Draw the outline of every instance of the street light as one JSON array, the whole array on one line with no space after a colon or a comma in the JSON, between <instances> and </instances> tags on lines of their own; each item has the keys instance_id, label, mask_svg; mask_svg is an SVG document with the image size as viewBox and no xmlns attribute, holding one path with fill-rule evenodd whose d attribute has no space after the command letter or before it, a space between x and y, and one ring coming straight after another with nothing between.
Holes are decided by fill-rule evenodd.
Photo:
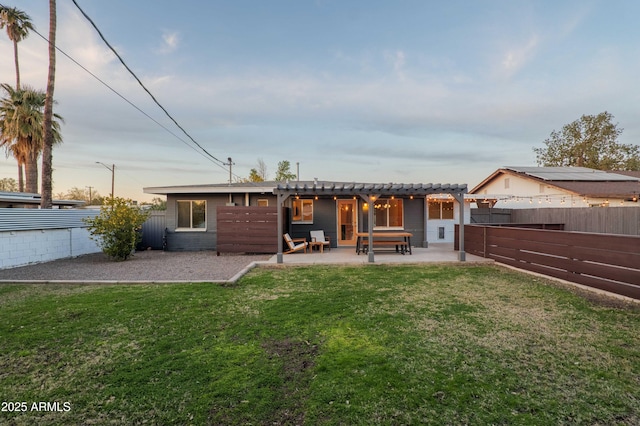
<instances>
[{"instance_id":1,"label":"street light","mask_svg":"<svg viewBox=\"0 0 640 426\"><path fill-rule=\"evenodd\" d=\"M114 196L114 191L115 171L115 164L112 164L112 167L110 167L103 163L98 161L96 161L96 164L100 164L104 166L106 168L111 171L112 175L111 194L111 198L115 197Z\"/></svg>"}]
</instances>

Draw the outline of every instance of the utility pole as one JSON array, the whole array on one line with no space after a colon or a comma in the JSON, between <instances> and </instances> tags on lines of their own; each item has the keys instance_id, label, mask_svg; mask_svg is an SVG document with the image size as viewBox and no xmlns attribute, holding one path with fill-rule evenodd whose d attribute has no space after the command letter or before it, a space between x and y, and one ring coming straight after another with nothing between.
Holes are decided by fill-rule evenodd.
<instances>
[{"instance_id":1,"label":"utility pole","mask_svg":"<svg viewBox=\"0 0 640 426\"><path fill-rule=\"evenodd\" d=\"M223 163L223 165L228 166L229 166L229 187L232 183L232 166L236 164L233 162L231 157L228 157L228 161L227 163Z\"/></svg>"},{"instance_id":2,"label":"utility pole","mask_svg":"<svg viewBox=\"0 0 640 426\"><path fill-rule=\"evenodd\" d=\"M299 170L300 163L298 162L296 162L297 170L297 180L299 183L300 179L300 168Z\"/></svg>"},{"instance_id":3,"label":"utility pole","mask_svg":"<svg viewBox=\"0 0 640 426\"><path fill-rule=\"evenodd\" d=\"M228 185L231 186L232 184L232 167L235 163L233 162L231 157L228 157L228 162L226 163L222 163L224 164L222 165L229 166L229 181ZM231 191L229 194L229 203L231 204L233 201Z\"/></svg>"},{"instance_id":4,"label":"utility pole","mask_svg":"<svg viewBox=\"0 0 640 426\"><path fill-rule=\"evenodd\" d=\"M92 188L94 187L90 186L85 187L89 189L89 205L91 205L92 199Z\"/></svg>"}]
</instances>

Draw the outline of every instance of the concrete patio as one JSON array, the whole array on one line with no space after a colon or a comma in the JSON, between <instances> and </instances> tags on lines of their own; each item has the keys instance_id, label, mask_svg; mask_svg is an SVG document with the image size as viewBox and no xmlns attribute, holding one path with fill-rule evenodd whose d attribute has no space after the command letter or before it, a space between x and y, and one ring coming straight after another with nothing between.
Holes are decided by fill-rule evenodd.
<instances>
[{"instance_id":1,"label":"concrete patio","mask_svg":"<svg viewBox=\"0 0 640 426\"><path fill-rule=\"evenodd\" d=\"M458 262L462 263L492 263L493 259L488 259L466 253L466 262L460 262L458 259L458 252L453 250L453 243L431 243L428 248L412 247L412 254L403 254L390 251L374 251L375 264L405 264L428 263ZM302 265L307 264L369 264L368 255L362 253L358 255L353 247L347 247L343 248L333 248L322 253L316 251L304 253L305 252L299 252L283 255L283 264L290 265L298 264ZM268 261L260 263L277 264L277 256L273 255Z\"/></svg>"}]
</instances>

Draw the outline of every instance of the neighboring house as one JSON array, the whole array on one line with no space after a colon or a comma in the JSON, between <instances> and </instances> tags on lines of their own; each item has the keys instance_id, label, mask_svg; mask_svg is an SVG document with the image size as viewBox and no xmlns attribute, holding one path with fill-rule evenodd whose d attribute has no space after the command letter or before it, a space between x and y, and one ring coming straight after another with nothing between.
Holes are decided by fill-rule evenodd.
<instances>
[{"instance_id":1,"label":"neighboring house","mask_svg":"<svg viewBox=\"0 0 640 426\"><path fill-rule=\"evenodd\" d=\"M368 231L370 200L374 205L373 218L375 231L401 230L413 233L412 245L422 247L434 242L453 242L455 223L469 223L469 203L464 203L462 219L458 200L462 200L467 190L466 184L459 185L437 184L378 184L317 181L283 183L273 182L154 187L143 188L145 193L167 195L166 226L168 250L215 250L217 242L216 207L226 205L277 207L280 201L285 213L281 232L289 232L293 238L309 237L310 230L322 230L330 237L332 246L356 246L356 232Z\"/></svg>"},{"instance_id":2,"label":"neighboring house","mask_svg":"<svg viewBox=\"0 0 640 426\"><path fill-rule=\"evenodd\" d=\"M41 200L40 194L17 192L6 192L0 191L0 208L18 208L39 207ZM71 200L53 200L52 203L55 208L75 207L79 207L85 204L85 201Z\"/></svg>"},{"instance_id":3,"label":"neighboring house","mask_svg":"<svg viewBox=\"0 0 640 426\"><path fill-rule=\"evenodd\" d=\"M640 172L609 172L580 167L504 167L494 172L469 192L468 198L475 198L478 207L490 207L516 209L522 209L544 207L596 207L619 206L639 206L638 199L640 192Z\"/></svg>"}]
</instances>

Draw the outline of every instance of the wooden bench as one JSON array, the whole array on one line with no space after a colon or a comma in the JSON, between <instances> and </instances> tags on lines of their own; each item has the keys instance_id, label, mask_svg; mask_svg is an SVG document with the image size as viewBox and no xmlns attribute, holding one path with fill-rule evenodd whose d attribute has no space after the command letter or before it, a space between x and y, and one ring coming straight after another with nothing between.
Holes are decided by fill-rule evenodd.
<instances>
[{"instance_id":1,"label":"wooden bench","mask_svg":"<svg viewBox=\"0 0 640 426\"><path fill-rule=\"evenodd\" d=\"M380 248L385 249L393 249L397 252L404 254L409 250L407 241L399 240L385 240L375 239L373 244L376 249ZM369 243L367 239L363 239L362 243L362 248L365 255L368 251Z\"/></svg>"}]
</instances>

